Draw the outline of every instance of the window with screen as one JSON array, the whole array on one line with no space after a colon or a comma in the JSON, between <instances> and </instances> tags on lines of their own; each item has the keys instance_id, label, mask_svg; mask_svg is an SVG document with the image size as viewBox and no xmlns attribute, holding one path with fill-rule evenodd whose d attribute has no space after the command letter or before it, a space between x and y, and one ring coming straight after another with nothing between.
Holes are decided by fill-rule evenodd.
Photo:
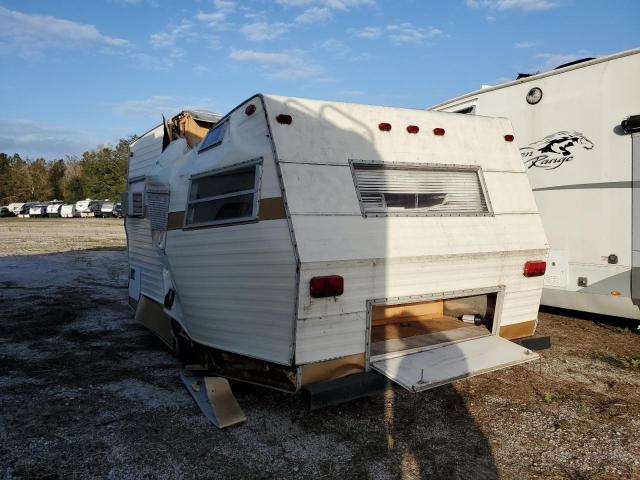
<instances>
[{"instance_id":1,"label":"window with screen","mask_svg":"<svg viewBox=\"0 0 640 480\"><path fill-rule=\"evenodd\" d=\"M491 214L487 200L479 168L463 166L383 164L378 162L351 162L356 189L364 216L385 216L389 215L408 216L474 216Z\"/></svg>"},{"instance_id":2,"label":"window with screen","mask_svg":"<svg viewBox=\"0 0 640 480\"><path fill-rule=\"evenodd\" d=\"M131 209L130 216L137 217L144 217L144 201L143 203L144 196L143 192L133 192L131 195Z\"/></svg>"},{"instance_id":3,"label":"window with screen","mask_svg":"<svg viewBox=\"0 0 640 480\"><path fill-rule=\"evenodd\" d=\"M255 163L245 166L213 172L192 177L185 220L185 226L196 226L234 223L253 220L257 218L257 206L260 175L260 164Z\"/></svg>"},{"instance_id":4,"label":"window with screen","mask_svg":"<svg viewBox=\"0 0 640 480\"><path fill-rule=\"evenodd\" d=\"M209 131L201 143L199 147L198 152L199 153L214 147L222 143L223 139L227 127L227 123L226 121L216 125L216 126Z\"/></svg>"}]
</instances>

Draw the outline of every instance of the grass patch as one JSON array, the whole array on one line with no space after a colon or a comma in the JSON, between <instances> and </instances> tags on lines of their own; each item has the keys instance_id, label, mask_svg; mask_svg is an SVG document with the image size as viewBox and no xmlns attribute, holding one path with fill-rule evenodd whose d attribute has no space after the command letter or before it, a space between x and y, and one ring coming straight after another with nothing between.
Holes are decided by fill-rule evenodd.
<instances>
[{"instance_id":1,"label":"grass patch","mask_svg":"<svg viewBox=\"0 0 640 480\"><path fill-rule=\"evenodd\" d=\"M592 355L595 359L609 364L617 367L624 368L636 369L640 370L640 358L634 358L622 355L618 355L614 353L607 352L603 352L595 351Z\"/></svg>"}]
</instances>

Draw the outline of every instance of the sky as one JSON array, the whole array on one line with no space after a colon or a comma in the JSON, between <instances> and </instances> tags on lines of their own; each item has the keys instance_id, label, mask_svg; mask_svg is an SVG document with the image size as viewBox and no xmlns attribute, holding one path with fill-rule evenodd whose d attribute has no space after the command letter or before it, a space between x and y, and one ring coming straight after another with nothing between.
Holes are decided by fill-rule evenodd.
<instances>
[{"instance_id":1,"label":"sky","mask_svg":"<svg viewBox=\"0 0 640 480\"><path fill-rule=\"evenodd\" d=\"M480 87L514 79L518 73L544 71L579 58L600 56L640 47L640 0L131 0L0 0L0 152L51 159L72 155L143 132L160 123L162 114L170 116L184 109L204 109L223 114L256 93L264 93L422 109Z\"/></svg>"}]
</instances>

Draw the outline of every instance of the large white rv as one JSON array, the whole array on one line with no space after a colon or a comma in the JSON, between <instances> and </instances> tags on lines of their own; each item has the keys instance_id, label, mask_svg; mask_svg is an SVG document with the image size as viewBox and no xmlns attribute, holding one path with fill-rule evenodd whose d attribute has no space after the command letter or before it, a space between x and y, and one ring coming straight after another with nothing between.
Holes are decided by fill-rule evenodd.
<instances>
[{"instance_id":1,"label":"large white rv","mask_svg":"<svg viewBox=\"0 0 640 480\"><path fill-rule=\"evenodd\" d=\"M506 117L511 120L551 247L542 300L545 305L636 319L640 319L640 186L640 147L639 118L621 125L628 117L640 114L640 48L618 54L577 63L464 95L430 108L439 111Z\"/></svg>"},{"instance_id":2,"label":"large white rv","mask_svg":"<svg viewBox=\"0 0 640 480\"><path fill-rule=\"evenodd\" d=\"M450 115L424 111L261 95L255 95L221 118L186 112L144 134L130 145L126 224L130 269L129 298L138 318L180 354L195 355L218 374L288 390L374 369L414 392L461 378L535 359L538 355L509 340L534 335L548 245L517 145L507 139L513 132L508 120Z\"/></svg>"}]
</instances>

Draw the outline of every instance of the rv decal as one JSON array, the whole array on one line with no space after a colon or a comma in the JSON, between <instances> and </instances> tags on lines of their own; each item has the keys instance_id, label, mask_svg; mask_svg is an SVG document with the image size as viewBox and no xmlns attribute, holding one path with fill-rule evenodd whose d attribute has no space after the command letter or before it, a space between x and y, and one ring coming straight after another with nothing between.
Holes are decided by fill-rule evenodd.
<instances>
[{"instance_id":1,"label":"rv decal","mask_svg":"<svg viewBox=\"0 0 640 480\"><path fill-rule=\"evenodd\" d=\"M579 147L588 150L594 149L594 144L580 132L559 131L540 140L532 143L527 146L520 149L523 160L528 169L534 167L549 170L557 169L565 163L574 159L574 154L573 150Z\"/></svg>"}]
</instances>

